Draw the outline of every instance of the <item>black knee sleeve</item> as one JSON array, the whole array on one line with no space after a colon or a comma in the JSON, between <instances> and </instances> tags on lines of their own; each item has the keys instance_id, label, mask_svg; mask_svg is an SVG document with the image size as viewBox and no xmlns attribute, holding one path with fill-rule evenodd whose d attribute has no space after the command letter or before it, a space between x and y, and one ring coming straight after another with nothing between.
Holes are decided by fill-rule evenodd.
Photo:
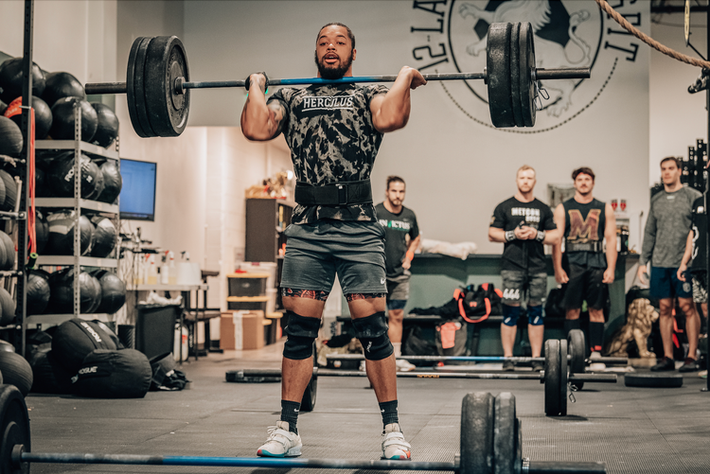
<instances>
[{"instance_id":1,"label":"black knee sleeve","mask_svg":"<svg viewBox=\"0 0 710 474\"><path fill-rule=\"evenodd\" d=\"M287 336L287 340L284 345L283 356L289 359L298 360L308 359L313 353L313 344L318 334L321 322L320 318L308 317L301 316L291 311L287 311L288 321L284 332Z\"/></svg>"},{"instance_id":2,"label":"black knee sleeve","mask_svg":"<svg viewBox=\"0 0 710 474\"><path fill-rule=\"evenodd\" d=\"M356 336L360 341L364 349L364 355L366 359L373 360L381 360L386 358L393 354L394 350L387 333L388 329L385 312L378 312L364 318L353 319L352 323L356 333Z\"/></svg>"}]
</instances>

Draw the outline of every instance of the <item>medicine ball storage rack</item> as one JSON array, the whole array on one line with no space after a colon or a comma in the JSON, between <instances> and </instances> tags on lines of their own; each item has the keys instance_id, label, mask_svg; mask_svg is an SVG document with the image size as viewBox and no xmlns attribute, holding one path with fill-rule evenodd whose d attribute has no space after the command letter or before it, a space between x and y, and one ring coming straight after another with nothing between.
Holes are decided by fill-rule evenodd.
<instances>
[{"instance_id":1,"label":"medicine ball storage rack","mask_svg":"<svg viewBox=\"0 0 710 474\"><path fill-rule=\"evenodd\" d=\"M74 110L75 140L48 140L38 141L36 146L37 150L55 151L59 153L63 151L73 151L73 167L62 178L66 180L73 179L73 197L44 197L36 198L35 203L37 209L72 211L73 220L73 233L72 251L70 255L39 255L36 262L38 267L67 267L73 269L73 308L71 312L55 314L50 307L47 314L31 315L26 317L25 324L40 325L55 325L72 318L82 317L80 281L82 267L91 267L118 270L119 245L112 251L113 257L99 258L82 255L81 242L80 220L84 211L106 217L115 222L117 243L119 239L119 203L111 204L82 198L82 173L86 174L84 158L114 160L120 170L119 149L118 139L112 149L107 149L81 141L81 115L79 107L75 105ZM90 313L91 319L110 319L104 314Z\"/></svg>"}]
</instances>

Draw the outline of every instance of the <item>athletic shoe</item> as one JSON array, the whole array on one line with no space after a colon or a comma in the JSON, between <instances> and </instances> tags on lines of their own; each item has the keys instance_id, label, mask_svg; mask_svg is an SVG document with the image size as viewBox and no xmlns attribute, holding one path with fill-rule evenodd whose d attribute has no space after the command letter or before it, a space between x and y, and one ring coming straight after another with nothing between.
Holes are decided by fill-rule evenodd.
<instances>
[{"instance_id":1,"label":"athletic shoe","mask_svg":"<svg viewBox=\"0 0 710 474\"><path fill-rule=\"evenodd\" d=\"M257 456L270 457L293 457L301 455L302 442L299 435L289 431L289 424L285 421L277 421L276 426L268 427L268 437L266 441L257 451Z\"/></svg>"},{"instance_id":2,"label":"athletic shoe","mask_svg":"<svg viewBox=\"0 0 710 474\"><path fill-rule=\"evenodd\" d=\"M514 361L510 360L506 360L503 362L502 369L504 371L514 371L515 369L515 365Z\"/></svg>"},{"instance_id":3,"label":"athletic shoe","mask_svg":"<svg viewBox=\"0 0 710 474\"><path fill-rule=\"evenodd\" d=\"M402 359L398 359L397 361L396 359L396 368L398 372L407 372L415 370L416 366L412 364L406 360Z\"/></svg>"},{"instance_id":4,"label":"athletic shoe","mask_svg":"<svg viewBox=\"0 0 710 474\"><path fill-rule=\"evenodd\" d=\"M675 364L674 360L666 357L662 358L655 366L651 367L651 371L655 372L664 371L675 371Z\"/></svg>"},{"instance_id":5,"label":"athletic shoe","mask_svg":"<svg viewBox=\"0 0 710 474\"><path fill-rule=\"evenodd\" d=\"M411 445L406 441L398 423L392 423L385 426L383 433L382 449L383 453L383 459L392 460L407 460L411 459Z\"/></svg>"},{"instance_id":6,"label":"athletic shoe","mask_svg":"<svg viewBox=\"0 0 710 474\"><path fill-rule=\"evenodd\" d=\"M366 361L364 360L363 359L360 363L359 367L359 371L364 372L366 371Z\"/></svg>"},{"instance_id":7,"label":"athletic shoe","mask_svg":"<svg viewBox=\"0 0 710 474\"><path fill-rule=\"evenodd\" d=\"M593 372L602 371L606 371L606 365L599 361L602 357L600 352L595 351L591 353L589 360L590 360L589 370Z\"/></svg>"},{"instance_id":8,"label":"athletic shoe","mask_svg":"<svg viewBox=\"0 0 710 474\"><path fill-rule=\"evenodd\" d=\"M544 371L544 363L541 361L533 361L532 364L532 371L535 372L541 372L543 369Z\"/></svg>"},{"instance_id":9,"label":"athletic shoe","mask_svg":"<svg viewBox=\"0 0 710 474\"><path fill-rule=\"evenodd\" d=\"M698 363L696 359L690 358L686 358L683 365L679 368L679 372L695 372L700 370L699 364Z\"/></svg>"}]
</instances>

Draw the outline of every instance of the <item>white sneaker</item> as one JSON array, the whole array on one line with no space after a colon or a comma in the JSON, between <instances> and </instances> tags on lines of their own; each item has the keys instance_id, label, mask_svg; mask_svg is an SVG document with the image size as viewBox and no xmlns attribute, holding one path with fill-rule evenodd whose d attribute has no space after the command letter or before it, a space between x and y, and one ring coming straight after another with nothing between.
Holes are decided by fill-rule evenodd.
<instances>
[{"instance_id":1,"label":"white sneaker","mask_svg":"<svg viewBox=\"0 0 710 474\"><path fill-rule=\"evenodd\" d=\"M411 460L411 445L406 441L398 423L393 423L385 426L383 433L382 449L383 451L383 458L390 460Z\"/></svg>"},{"instance_id":2,"label":"white sneaker","mask_svg":"<svg viewBox=\"0 0 710 474\"><path fill-rule=\"evenodd\" d=\"M360 363L359 367L359 371L364 372L366 372L366 361L364 360L363 359Z\"/></svg>"},{"instance_id":3,"label":"white sneaker","mask_svg":"<svg viewBox=\"0 0 710 474\"><path fill-rule=\"evenodd\" d=\"M257 456L270 457L293 457L301 455L302 442L299 435L289 431L289 424L285 421L277 421L276 426L268 427L268 437L266 441L257 451Z\"/></svg>"},{"instance_id":4,"label":"white sneaker","mask_svg":"<svg viewBox=\"0 0 710 474\"><path fill-rule=\"evenodd\" d=\"M398 372L407 372L415 370L416 366L412 364L406 360L402 359L397 359L396 362L396 368Z\"/></svg>"},{"instance_id":5,"label":"white sneaker","mask_svg":"<svg viewBox=\"0 0 710 474\"><path fill-rule=\"evenodd\" d=\"M606 371L606 365L599 361L602 357L600 352L595 351L591 353L589 360L590 360L589 370L593 372Z\"/></svg>"}]
</instances>

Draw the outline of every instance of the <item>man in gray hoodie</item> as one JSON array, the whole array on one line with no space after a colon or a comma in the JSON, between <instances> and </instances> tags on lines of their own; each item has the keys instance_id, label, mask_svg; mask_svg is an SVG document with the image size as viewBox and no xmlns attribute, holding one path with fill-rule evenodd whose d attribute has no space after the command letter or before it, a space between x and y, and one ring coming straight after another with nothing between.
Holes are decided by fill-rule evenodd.
<instances>
[{"instance_id":1,"label":"man in gray hoodie","mask_svg":"<svg viewBox=\"0 0 710 474\"><path fill-rule=\"evenodd\" d=\"M699 191L683 185L680 180L681 170L678 161L675 157L666 157L661 162L661 173L664 189L651 198L650 212L646 224L638 272L639 281L647 284L647 265L651 263L650 284L650 296L659 300L660 316L659 325L662 339L664 356L651 370L656 371L675 371L672 334L673 322L673 297L677 298L680 308L686 318L685 330L688 338L688 353L683 365L678 369L682 372L690 372L700 370L696 358L700 325L700 321L692 300L692 289L689 278L682 282L677 275L677 271L681 264L691 223L693 202L702 195Z\"/></svg>"}]
</instances>

